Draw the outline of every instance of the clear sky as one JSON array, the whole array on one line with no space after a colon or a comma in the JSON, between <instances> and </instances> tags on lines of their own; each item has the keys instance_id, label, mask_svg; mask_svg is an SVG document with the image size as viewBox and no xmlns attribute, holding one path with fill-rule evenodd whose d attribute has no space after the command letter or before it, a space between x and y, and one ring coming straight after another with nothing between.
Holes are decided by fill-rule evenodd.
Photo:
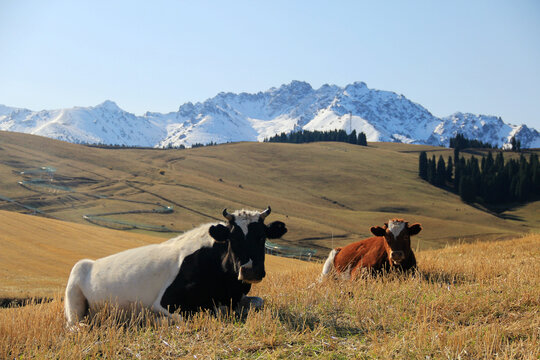
<instances>
[{"instance_id":1,"label":"clear sky","mask_svg":"<svg viewBox=\"0 0 540 360\"><path fill-rule=\"evenodd\" d=\"M115 101L121 108L139 115L146 111L171 112L187 101L202 101L222 91L241 92L258 92L296 80L308 81L315 89L326 83L342 86L357 81L365 81L370 88L395 91L424 106L436 116L446 116L458 111L501 116L506 123L531 125L540 131L540 0L478 1L415 1L295 1L291 0L251 1L144 1L96 0L86 1L0 0L0 104L37 110L96 105L107 99Z\"/></svg>"}]
</instances>

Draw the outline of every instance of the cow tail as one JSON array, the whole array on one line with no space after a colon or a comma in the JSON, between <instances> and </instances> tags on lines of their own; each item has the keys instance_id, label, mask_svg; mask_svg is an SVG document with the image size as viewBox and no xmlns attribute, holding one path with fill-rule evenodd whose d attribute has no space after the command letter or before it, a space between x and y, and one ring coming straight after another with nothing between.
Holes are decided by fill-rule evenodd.
<instances>
[{"instance_id":1,"label":"cow tail","mask_svg":"<svg viewBox=\"0 0 540 360\"><path fill-rule=\"evenodd\" d=\"M84 295L81 289L81 282L87 275L91 267L92 260L81 260L72 269L65 292L64 305L64 311L68 326L69 327L73 326L87 314L89 306L87 298Z\"/></svg>"},{"instance_id":2,"label":"cow tail","mask_svg":"<svg viewBox=\"0 0 540 360\"><path fill-rule=\"evenodd\" d=\"M331 250L327 259L323 267L323 268L319 281L321 281L326 277L334 272L334 261L335 257L339 252L342 248L336 248L332 250Z\"/></svg>"}]
</instances>

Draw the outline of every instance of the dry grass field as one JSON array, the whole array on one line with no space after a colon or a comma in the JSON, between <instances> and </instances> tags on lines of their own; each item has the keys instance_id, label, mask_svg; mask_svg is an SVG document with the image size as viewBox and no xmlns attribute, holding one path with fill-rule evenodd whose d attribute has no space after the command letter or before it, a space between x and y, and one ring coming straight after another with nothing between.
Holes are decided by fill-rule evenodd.
<instances>
[{"instance_id":1,"label":"dry grass field","mask_svg":"<svg viewBox=\"0 0 540 360\"><path fill-rule=\"evenodd\" d=\"M450 155L448 149L414 145L373 143L368 148L338 143L295 144L239 143L185 150L97 149L28 135L0 132L0 299L46 298L50 301L0 309L0 359L62 359L293 358L318 357L336 359L540 359L540 223L540 200L497 215L461 202L458 196L423 183L417 176L418 152ZM249 293L265 298L265 309L242 316L202 313L173 324L157 321L151 314L135 315L127 321L110 309L100 312L76 333L65 330L61 299L70 269L80 258L97 258L129 248L157 242L205 222L220 220L223 207L260 209L272 205L271 220L284 220L289 230L282 242L318 249L320 258L327 255L328 249L368 236L370 227L397 216L423 225L423 231L413 238L413 248L417 250L419 273L412 276L387 275L348 282L316 281L322 265L267 256L267 277ZM114 212L150 211L160 205L173 205L173 214L139 213L109 215L108 219L173 229L173 234L144 230L116 231L87 223L82 216ZM20 173L44 166L57 168L50 187L17 184L34 176ZM25 215L39 210L40 216Z\"/></svg>"},{"instance_id":2,"label":"dry grass field","mask_svg":"<svg viewBox=\"0 0 540 360\"><path fill-rule=\"evenodd\" d=\"M417 253L420 273L410 276L387 275L342 282L331 281L315 282L322 266L316 263L291 263L284 259L278 266L270 266L267 278L249 294L264 297L266 304L262 311L252 311L245 317L222 314L200 313L175 323L156 322L150 314L134 315L126 320L112 309L101 311L85 326L74 332L66 331L60 294L52 302L0 310L0 359L88 359L97 358L120 359L179 359L234 358L263 359L320 357L336 359L539 359L540 352L540 235L529 235L515 240L464 244Z\"/></svg>"}]
</instances>

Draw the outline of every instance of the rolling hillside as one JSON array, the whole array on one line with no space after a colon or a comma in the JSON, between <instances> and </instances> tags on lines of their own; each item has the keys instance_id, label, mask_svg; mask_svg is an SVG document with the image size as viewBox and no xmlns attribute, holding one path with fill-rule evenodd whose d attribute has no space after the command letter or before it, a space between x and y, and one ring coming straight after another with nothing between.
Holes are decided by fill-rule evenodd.
<instances>
[{"instance_id":1,"label":"rolling hillside","mask_svg":"<svg viewBox=\"0 0 540 360\"><path fill-rule=\"evenodd\" d=\"M151 232L166 238L208 221L221 220L221 209L254 208L259 209L272 205L271 219L285 221L290 231L282 240L288 244L311 247L319 250L318 256L324 257L328 249L369 235L369 227L397 216L423 224L424 229L412 243L415 248L435 248L459 241L508 238L540 228L538 201L497 216L463 203L453 194L428 185L417 177L418 152L423 150L444 153L449 149L435 147L388 143L370 143L369 148L340 143L286 144L264 143L239 143L184 150L101 149L87 147L25 134L0 132L0 210L28 213L42 212L42 216L78 223L87 223L82 216L116 212L148 211L144 213L110 215L105 218L132 224L144 224L173 231L173 233ZM48 178L35 170L43 166L55 167L49 187L31 182L37 178ZM161 205L174 206L172 214L150 212ZM25 186L20 186L19 181L27 181ZM134 232L149 232L143 228Z\"/></svg>"}]
</instances>

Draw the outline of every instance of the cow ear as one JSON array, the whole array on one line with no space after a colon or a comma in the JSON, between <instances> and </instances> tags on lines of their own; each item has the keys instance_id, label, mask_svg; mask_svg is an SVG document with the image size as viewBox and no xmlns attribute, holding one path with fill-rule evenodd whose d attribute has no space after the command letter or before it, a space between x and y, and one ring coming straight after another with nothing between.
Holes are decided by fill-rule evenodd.
<instances>
[{"instance_id":1,"label":"cow ear","mask_svg":"<svg viewBox=\"0 0 540 360\"><path fill-rule=\"evenodd\" d=\"M371 227L370 230L375 236L384 236L386 233L385 229L379 226L373 227Z\"/></svg>"},{"instance_id":2,"label":"cow ear","mask_svg":"<svg viewBox=\"0 0 540 360\"><path fill-rule=\"evenodd\" d=\"M214 225L209 228L209 233L212 238L219 242L227 241L229 237L230 231L226 226L219 224L218 225Z\"/></svg>"},{"instance_id":3,"label":"cow ear","mask_svg":"<svg viewBox=\"0 0 540 360\"><path fill-rule=\"evenodd\" d=\"M410 236L418 234L422 229L422 228L421 224L417 223L414 224L408 227L409 233Z\"/></svg>"},{"instance_id":4,"label":"cow ear","mask_svg":"<svg viewBox=\"0 0 540 360\"><path fill-rule=\"evenodd\" d=\"M284 223L280 221L275 221L273 222L267 226L266 232L267 238L274 239L280 238L281 237L288 231L286 227L285 223Z\"/></svg>"}]
</instances>

